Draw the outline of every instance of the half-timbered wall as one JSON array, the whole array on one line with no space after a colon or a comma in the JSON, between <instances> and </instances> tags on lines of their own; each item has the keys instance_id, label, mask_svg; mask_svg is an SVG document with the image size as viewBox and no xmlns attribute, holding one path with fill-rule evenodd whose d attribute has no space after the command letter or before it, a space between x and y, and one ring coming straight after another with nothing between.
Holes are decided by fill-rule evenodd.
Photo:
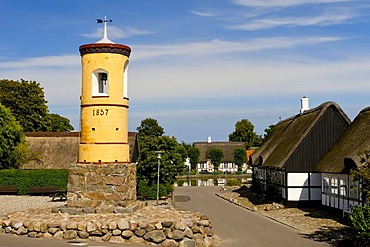
<instances>
[{"instance_id":1,"label":"half-timbered wall","mask_svg":"<svg viewBox=\"0 0 370 247\"><path fill-rule=\"evenodd\" d=\"M316 201L321 199L321 177L320 173L286 173L287 179L286 189L287 193L287 201Z\"/></svg>"},{"instance_id":2,"label":"half-timbered wall","mask_svg":"<svg viewBox=\"0 0 370 247\"><path fill-rule=\"evenodd\" d=\"M354 181L350 175L344 174L322 173L322 205L339 209L345 212L349 212L351 206L356 205L362 205L361 194L361 183L358 181Z\"/></svg>"}]
</instances>

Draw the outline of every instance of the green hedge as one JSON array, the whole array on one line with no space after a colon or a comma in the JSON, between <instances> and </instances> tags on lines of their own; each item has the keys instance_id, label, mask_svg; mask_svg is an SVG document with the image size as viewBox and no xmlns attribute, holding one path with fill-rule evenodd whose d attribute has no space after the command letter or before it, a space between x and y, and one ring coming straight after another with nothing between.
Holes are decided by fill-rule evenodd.
<instances>
[{"instance_id":1,"label":"green hedge","mask_svg":"<svg viewBox=\"0 0 370 247\"><path fill-rule=\"evenodd\" d=\"M148 197L146 198L150 200L155 200L157 195L157 185L156 183L150 184L148 180L147 179L143 179L139 181L138 180L137 192L138 196ZM168 196L171 192L171 190L173 190L172 186L167 186L163 184L160 184L159 187L159 195L160 197L164 196Z\"/></svg>"},{"instance_id":2,"label":"green hedge","mask_svg":"<svg viewBox=\"0 0 370 247\"><path fill-rule=\"evenodd\" d=\"M11 169L9 170L0 170L0 185L17 186L19 190L18 194L21 195L28 194L29 188L34 186L41 187L56 187L60 190L66 190L68 182L68 170L21 170Z\"/></svg>"},{"instance_id":3,"label":"green hedge","mask_svg":"<svg viewBox=\"0 0 370 247\"><path fill-rule=\"evenodd\" d=\"M230 179L227 179L226 186L241 186L242 183L241 182L239 179L232 178L228 178Z\"/></svg>"}]
</instances>

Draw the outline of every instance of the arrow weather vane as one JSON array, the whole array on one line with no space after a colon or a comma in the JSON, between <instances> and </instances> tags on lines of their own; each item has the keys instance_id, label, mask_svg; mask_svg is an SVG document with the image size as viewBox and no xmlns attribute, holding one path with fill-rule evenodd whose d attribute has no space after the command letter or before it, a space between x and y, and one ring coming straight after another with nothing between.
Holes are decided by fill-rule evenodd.
<instances>
[{"instance_id":1,"label":"arrow weather vane","mask_svg":"<svg viewBox=\"0 0 370 247\"><path fill-rule=\"evenodd\" d=\"M107 29L107 22L111 23L113 21L110 19L107 20L105 15L104 20L102 19L96 19L97 21L97 23L104 23L104 35L103 40L108 40Z\"/></svg>"}]
</instances>

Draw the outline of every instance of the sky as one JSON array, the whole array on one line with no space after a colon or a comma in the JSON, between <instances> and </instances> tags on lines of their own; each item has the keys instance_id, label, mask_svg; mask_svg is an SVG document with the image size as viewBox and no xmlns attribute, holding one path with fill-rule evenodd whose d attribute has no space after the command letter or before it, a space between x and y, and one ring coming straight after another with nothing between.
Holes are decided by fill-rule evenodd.
<instances>
[{"instance_id":1,"label":"sky","mask_svg":"<svg viewBox=\"0 0 370 247\"><path fill-rule=\"evenodd\" d=\"M108 38L114 42L132 47L128 75L129 103L129 131L136 131L142 120L150 117L156 119L168 135L188 143L204 141L209 137L214 141L228 141L228 135L235 130L235 122L246 118L253 124L257 133L263 135L266 128L270 125L299 113L301 97L309 97L311 109L327 101L336 102L352 120L363 109L370 106L370 0L171 0L62 0L0 0L0 14L2 18L0 25L0 79L39 81L44 90L50 113L56 113L69 119L76 130L79 130L79 113L81 89L81 67L79 45L94 43L103 38L103 25L97 23L96 19L106 17L113 20L108 26Z\"/></svg>"}]
</instances>

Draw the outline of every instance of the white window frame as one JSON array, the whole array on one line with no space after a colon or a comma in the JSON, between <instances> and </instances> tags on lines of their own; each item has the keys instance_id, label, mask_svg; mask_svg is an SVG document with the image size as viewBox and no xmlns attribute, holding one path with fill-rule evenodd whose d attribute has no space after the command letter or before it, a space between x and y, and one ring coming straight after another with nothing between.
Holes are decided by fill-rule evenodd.
<instances>
[{"instance_id":1,"label":"white window frame","mask_svg":"<svg viewBox=\"0 0 370 247\"><path fill-rule=\"evenodd\" d=\"M109 73L106 71L102 69L98 69L94 71L92 75L92 96L108 96L109 82ZM106 78L107 80L105 82L101 81L101 76L102 74L106 74ZM102 85L103 82L106 85Z\"/></svg>"}]
</instances>

